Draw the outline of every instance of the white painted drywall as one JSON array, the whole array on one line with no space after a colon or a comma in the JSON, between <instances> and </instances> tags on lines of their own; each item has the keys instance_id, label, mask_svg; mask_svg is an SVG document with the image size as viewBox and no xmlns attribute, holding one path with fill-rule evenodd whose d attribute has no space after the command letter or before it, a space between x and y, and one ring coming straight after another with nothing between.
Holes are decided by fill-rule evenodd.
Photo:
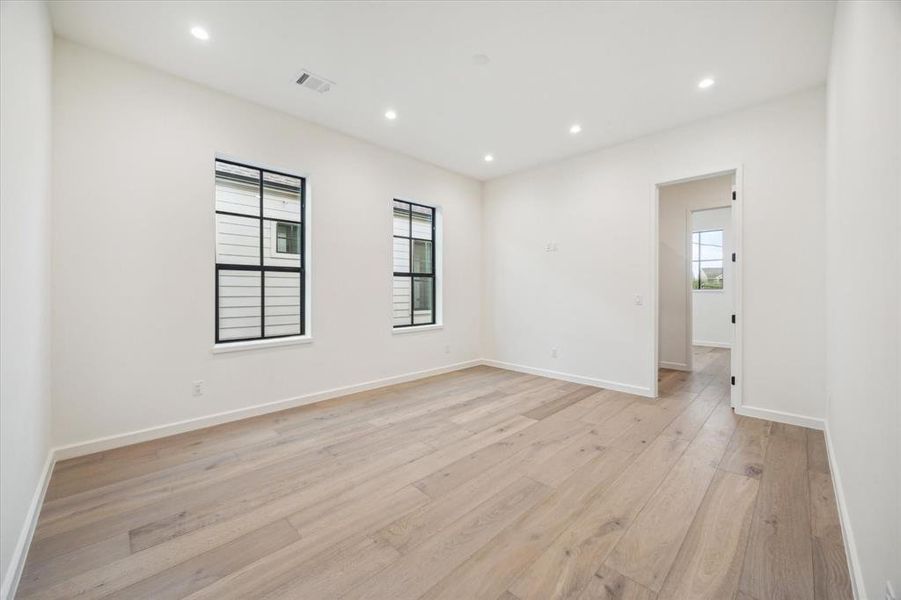
<instances>
[{"instance_id":1,"label":"white painted drywall","mask_svg":"<svg viewBox=\"0 0 901 600\"><path fill-rule=\"evenodd\" d=\"M723 264L724 284L722 290L695 290L692 294L692 337L694 345L720 347L726 348L731 347L733 328L731 321L733 284L732 279L732 264L729 258L732 250L732 214L731 207L698 210L692 213L692 231L723 230Z\"/></svg>"},{"instance_id":2,"label":"white painted drywall","mask_svg":"<svg viewBox=\"0 0 901 600\"><path fill-rule=\"evenodd\" d=\"M0 573L3 577L3 596L7 592L14 576L16 552L21 551L20 541L28 526L28 515L47 460L50 443L50 271L51 82L53 37L45 4L41 2L3 2L0 6L0 334L0 491Z\"/></svg>"},{"instance_id":3,"label":"white painted drywall","mask_svg":"<svg viewBox=\"0 0 901 600\"><path fill-rule=\"evenodd\" d=\"M661 186L659 192L659 282L658 359L661 366L668 368L688 369L691 334L689 327L689 302L692 302L693 317L698 317L693 308L695 302L704 302L707 296L722 297L724 292L712 291L690 292L691 278L688 250L689 234L692 228L692 210L721 207L730 202L734 175L729 174L670 185ZM704 315L711 321L714 317L705 311ZM705 322L705 330L710 328L710 324Z\"/></svg>"},{"instance_id":4,"label":"white painted drywall","mask_svg":"<svg viewBox=\"0 0 901 600\"><path fill-rule=\"evenodd\" d=\"M484 349L487 358L649 389L654 376L652 264L652 192L654 184L742 165L744 180L744 283L750 291L744 298L744 405L820 418L824 414L825 342L825 288L824 245L825 93L818 88L744 111L725 115L485 183L483 195L484 298ZM785 249L772 241L786 238L794 263L784 261ZM544 252L547 242L557 242L558 252ZM643 305L636 305L634 295L642 295ZM551 348L558 347L558 358L551 358ZM778 289L769 284L776 279L782 283Z\"/></svg>"},{"instance_id":5,"label":"white painted drywall","mask_svg":"<svg viewBox=\"0 0 901 600\"><path fill-rule=\"evenodd\" d=\"M480 358L480 182L467 178L303 121L64 40L57 40L54 86L54 407L54 441L64 445ZM214 270L213 159L216 152L308 177L312 215L312 344L212 355L214 326ZM444 329L399 335L392 334L392 201L394 197L441 206L444 230ZM206 396L192 397L193 380L206 381ZM307 90L297 89L298 102L310 101Z\"/></svg>"},{"instance_id":6,"label":"white painted drywall","mask_svg":"<svg viewBox=\"0 0 901 600\"><path fill-rule=\"evenodd\" d=\"M827 346L828 431L833 453L834 476L840 485L839 498L844 497L846 541L852 542L851 561L860 569L859 598L882 599L885 581L891 579L896 594L901 593L901 498L899 492L901 473L901 396L899 344L901 328L899 285L901 278L901 125L901 3L840 2L837 10L828 84L827 290L828 294Z\"/></svg>"}]
</instances>

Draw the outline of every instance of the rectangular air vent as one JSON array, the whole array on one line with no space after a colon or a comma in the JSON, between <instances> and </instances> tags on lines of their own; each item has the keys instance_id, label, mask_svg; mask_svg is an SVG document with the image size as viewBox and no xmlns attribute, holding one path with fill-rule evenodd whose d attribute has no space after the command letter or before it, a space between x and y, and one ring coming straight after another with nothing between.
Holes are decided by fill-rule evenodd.
<instances>
[{"instance_id":1,"label":"rectangular air vent","mask_svg":"<svg viewBox=\"0 0 901 600\"><path fill-rule=\"evenodd\" d=\"M296 82L299 86L321 93L328 92L335 84L331 81L308 71L304 70Z\"/></svg>"}]
</instances>

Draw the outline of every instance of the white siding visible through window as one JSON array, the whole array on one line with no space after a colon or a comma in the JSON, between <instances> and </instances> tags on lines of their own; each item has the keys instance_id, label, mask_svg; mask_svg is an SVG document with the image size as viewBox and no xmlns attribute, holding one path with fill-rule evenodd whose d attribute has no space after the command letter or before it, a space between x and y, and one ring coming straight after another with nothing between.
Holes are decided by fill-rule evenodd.
<instances>
[{"instance_id":1,"label":"white siding visible through window","mask_svg":"<svg viewBox=\"0 0 901 600\"><path fill-rule=\"evenodd\" d=\"M220 329L219 336L221 340L228 340L261 337L261 321L260 286L261 276L259 272L219 270Z\"/></svg>"},{"instance_id":2,"label":"white siding visible through window","mask_svg":"<svg viewBox=\"0 0 901 600\"><path fill-rule=\"evenodd\" d=\"M264 216L268 218L277 219L283 219L287 221L297 221L301 220L299 196L294 192L289 192L283 189L277 188L271 185L264 185ZM264 178L265 182L273 184L281 184L286 183L285 179L292 179L272 174L267 172Z\"/></svg>"},{"instance_id":3,"label":"white siding visible through window","mask_svg":"<svg viewBox=\"0 0 901 600\"><path fill-rule=\"evenodd\" d=\"M216 160L216 250L218 306L217 341L244 340L303 334L303 298L302 207L303 179ZM283 248L292 248L296 253L278 252L280 230Z\"/></svg>"},{"instance_id":4,"label":"white siding visible through window","mask_svg":"<svg viewBox=\"0 0 901 600\"><path fill-rule=\"evenodd\" d=\"M409 264L409 259L410 245L408 239L394 237L394 271L399 272L406 271Z\"/></svg>"},{"instance_id":5,"label":"white siding visible through window","mask_svg":"<svg viewBox=\"0 0 901 600\"><path fill-rule=\"evenodd\" d=\"M268 272L265 279L266 287L265 299L266 305L266 336L281 335L300 335L300 318L299 274L295 273L275 272Z\"/></svg>"},{"instance_id":6,"label":"white siding visible through window","mask_svg":"<svg viewBox=\"0 0 901 600\"><path fill-rule=\"evenodd\" d=\"M260 249L260 231L258 221L230 215L217 214L217 254L216 259L218 263L258 265ZM273 230L274 221L263 221L263 248L266 265L299 267L300 263L300 256L275 252L276 239Z\"/></svg>"},{"instance_id":7,"label":"white siding visible through window","mask_svg":"<svg viewBox=\"0 0 901 600\"><path fill-rule=\"evenodd\" d=\"M259 216L259 175L247 169L238 170L230 165L219 164L224 166L218 170L224 173L230 173L250 179L254 178L258 181L244 181L233 179L227 179L223 177L217 178L216 187L216 207L217 211L237 213L255 216Z\"/></svg>"},{"instance_id":8,"label":"white siding visible through window","mask_svg":"<svg viewBox=\"0 0 901 600\"><path fill-rule=\"evenodd\" d=\"M408 277L395 277L394 282L393 305L394 325L409 325L410 321L411 305L411 279Z\"/></svg>"}]
</instances>

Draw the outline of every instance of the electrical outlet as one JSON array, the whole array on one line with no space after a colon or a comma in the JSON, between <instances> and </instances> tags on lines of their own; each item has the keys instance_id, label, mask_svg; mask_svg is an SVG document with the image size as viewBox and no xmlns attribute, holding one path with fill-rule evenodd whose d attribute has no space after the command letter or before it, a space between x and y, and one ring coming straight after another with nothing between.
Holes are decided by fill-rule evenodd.
<instances>
[{"instance_id":1,"label":"electrical outlet","mask_svg":"<svg viewBox=\"0 0 901 600\"><path fill-rule=\"evenodd\" d=\"M204 395L205 391L205 382L202 380L197 380L192 382L192 396L197 397Z\"/></svg>"},{"instance_id":2,"label":"electrical outlet","mask_svg":"<svg viewBox=\"0 0 901 600\"><path fill-rule=\"evenodd\" d=\"M558 356L558 349L555 347L551 349L551 357L553 358L557 358Z\"/></svg>"},{"instance_id":3,"label":"electrical outlet","mask_svg":"<svg viewBox=\"0 0 901 600\"><path fill-rule=\"evenodd\" d=\"M445 354L449 354L451 351L451 346L449 345L445 345L444 350Z\"/></svg>"},{"instance_id":4,"label":"electrical outlet","mask_svg":"<svg viewBox=\"0 0 901 600\"><path fill-rule=\"evenodd\" d=\"M643 296L637 293L634 297L634 303L639 306L643 305Z\"/></svg>"}]
</instances>

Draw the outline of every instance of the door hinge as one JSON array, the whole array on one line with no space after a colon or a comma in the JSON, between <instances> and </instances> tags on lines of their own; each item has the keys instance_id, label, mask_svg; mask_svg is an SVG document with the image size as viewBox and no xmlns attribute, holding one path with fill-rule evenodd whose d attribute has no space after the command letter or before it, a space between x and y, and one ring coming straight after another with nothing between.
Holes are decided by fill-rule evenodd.
<instances>
[{"instance_id":1,"label":"door hinge","mask_svg":"<svg viewBox=\"0 0 901 600\"><path fill-rule=\"evenodd\" d=\"M732 262L736 262L736 253L734 252L732 253L731 254L731 260Z\"/></svg>"},{"instance_id":2,"label":"door hinge","mask_svg":"<svg viewBox=\"0 0 901 600\"><path fill-rule=\"evenodd\" d=\"M733 314L731 316L731 321L734 325L736 322L736 316L737 315Z\"/></svg>"},{"instance_id":3,"label":"door hinge","mask_svg":"<svg viewBox=\"0 0 901 600\"><path fill-rule=\"evenodd\" d=\"M731 385L733 385L734 386L736 381L735 378L735 376L731 376Z\"/></svg>"}]
</instances>

